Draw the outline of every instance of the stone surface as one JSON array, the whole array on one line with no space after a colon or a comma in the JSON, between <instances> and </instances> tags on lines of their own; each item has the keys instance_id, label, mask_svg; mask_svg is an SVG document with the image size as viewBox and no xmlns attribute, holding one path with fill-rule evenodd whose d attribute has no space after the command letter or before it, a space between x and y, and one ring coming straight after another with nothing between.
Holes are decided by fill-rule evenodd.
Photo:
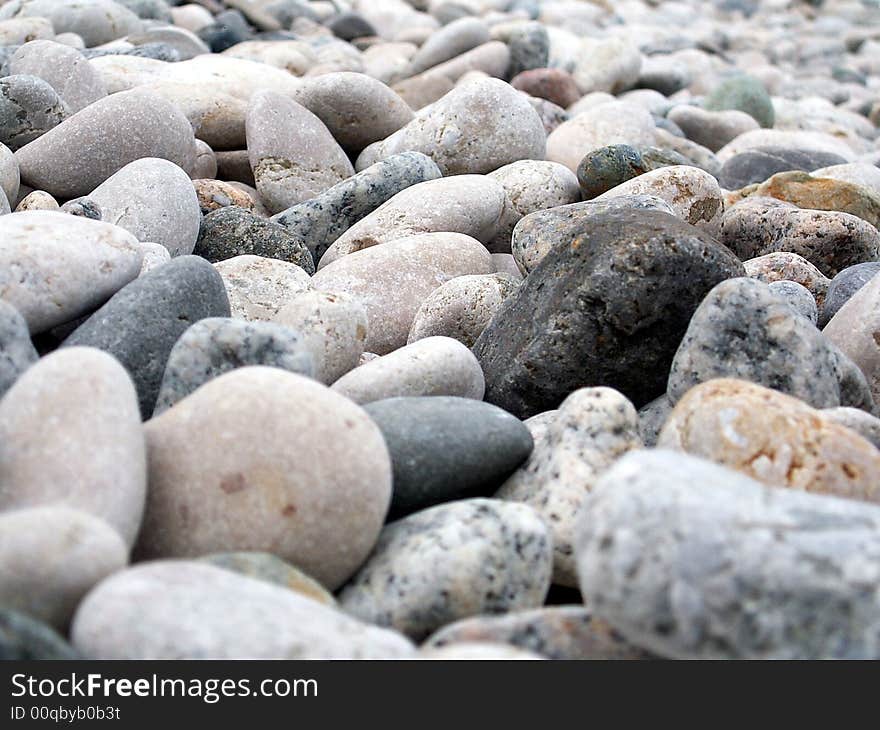
<instances>
[{"instance_id":1,"label":"stone surface","mask_svg":"<svg viewBox=\"0 0 880 730\"><path fill-rule=\"evenodd\" d=\"M269 551L308 573L330 590L339 587L361 564L376 542L391 496L391 463L380 431L360 408L313 380L274 368L245 366L214 379L146 425L150 487L137 553L142 558L191 557L219 551L249 550ZM197 449L189 442L194 432L209 435Z\"/></svg>"},{"instance_id":2,"label":"stone surface","mask_svg":"<svg viewBox=\"0 0 880 730\"><path fill-rule=\"evenodd\" d=\"M734 190L753 184L763 182L779 172L798 170L809 172L821 167L845 162L845 158L836 153L814 150L774 146L764 146L746 150L731 156L724 163L719 174L719 182L725 189Z\"/></svg>"},{"instance_id":3,"label":"stone surface","mask_svg":"<svg viewBox=\"0 0 880 730\"><path fill-rule=\"evenodd\" d=\"M876 274L880 273L880 262L872 261L850 266L838 272L828 285L820 319L820 325L824 327L854 294L864 287Z\"/></svg>"},{"instance_id":4,"label":"stone surface","mask_svg":"<svg viewBox=\"0 0 880 730\"><path fill-rule=\"evenodd\" d=\"M17 158L4 144L0 143L0 188L5 194L8 203L11 207L19 197L20 176Z\"/></svg>"},{"instance_id":5,"label":"stone surface","mask_svg":"<svg viewBox=\"0 0 880 730\"><path fill-rule=\"evenodd\" d=\"M270 321L288 303L311 287L311 279L305 270L292 263L276 259L252 255L240 255L217 262L213 265L221 277L229 300L231 316L248 321Z\"/></svg>"},{"instance_id":6,"label":"stone surface","mask_svg":"<svg viewBox=\"0 0 880 730\"><path fill-rule=\"evenodd\" d=\"M569 107L580 99L581 95L574 80L571 75L560 69L552 68L537 68L521 72L512 78L510 83L513 87L534 97L543 98L564 108Z\"/></svg>"},{"instance_id":7,"label":"stone surface","mask_svg":"<svg viewBox=\"0 0 880 730\"><path fill-rule=\"evenodd\" d=\"M15 151L34 141L62 122L70 114L64 102L51 85L39 77L31 75L18 74L0 78L0 141L10 149Z\"/></svg>"},{"instance_id":8,"label":"stone surface","mask_svg":"<svg viewBox=\"0 0 880 730\"><path fill-rule=\"evenodd\" d=\"M826 293L829 287L830 281L816 266L797 254L786 252L777 252L768 254L744 261L744 267L748 276L768 284L778 281L794 281L808 289L816 301L817 305L821 310L826 299Z\"/></svg>"},{"instance_id":9,"label":"stone surface","mask_svg":"<svg viewBox=\"0 0 880 730\"><path fill-rule=\"evenodd\" d=\"M706 109L710 111L737 110L744 112L752 117L761 127L770 128L774 127L775 117L774 108L767 90L759 80L753 77L742 74L727 79L714 89L705 102Z\"/></svg>"},{"instance_id":10,"label":"stone surface","mask_svg":"<svg viewBox=\"0 0 880 730\"><path fill-rule=\"evenodd\" d=\"M767 487L735 472L690 456L664 451L644 451L623 458L600 481L581 513L577 552L581 589L590 599L595 612L633 642L666 657L778 659L833 658L877 658L876 638L880 609L874 589L880 546L880 509L864 503Z\"/></svg>"},{"instance_id":11,"label":"stone surface","mask_svg":"<svg viewBox=\"0 0 880 730\"><path fill-rule=\"evenodd\" d=\"M482 20L471 17L465 17L453 21L431 34L412 59L406 71L406 76L413 76L432 67L449 60L485 43L490 39L489 30Z\"/></svg>"},{"instance_id":12,"label":"stone surface","mask_svg":"<svg viewBox=\"0 0 880 730\"><path fill-rule=\"evenodd\" d=\"M860 409L849 407L838 407L829 409L822 409L821 414L824 418L847 428L857 433L864 439L880 450L880 419Z\"/></svg>"},{"instance_id":13,"label":"stone surface","mask_svg":"<svg viewBox=\"0 0 880 730\"><path fill-rule=\"evenodd\" d=\"M101 518L118 531L129 545L133 542L141 522L146 488L145 448L135 392L130 379L118 362L105 353L89 348L69 348L46 356L26 370L0 402L0 511L47 506L66 506Z\"/></svg>"},{"instance_id":14,"label":"stone surface","mask_svg":"<svg viewBox=\"0 0 880 730\"><path fill-rule=\"evenodd\" d=\"M0 660L73 660L82 659L81 655L61 636L49 626L26 615L10 610L0 608Z\"/></svg>"},{"instance_id":15,"label":"stone surface","mask_svg":"<svg viewBox=\"0 0 880 730\"><path fill-rule=\"evenodd\" d=\"M680 105L675 107L668 113L667 118L679 126L689 139L715 152L740 135L760 127L758 123L751 115L737 109L731 109L723 111L708 111L691 105Z\"/></svg>"},{"instance_id":16,"label":"stone surface","mask_svg":"<svg viewBox=\"0 0 880 730\"><path fill-rule=\"evenodd\" d=\"M446 397L405 397L376 401L365 406L366 411L381 430L391 456L393 471L393 492L390 514L392 519L441 503L469 497L490 495L529 455L532 448L532 439L527 428L517 419L497 407L468 398Z\"/></svg>"},{"instance_id":17,"label":"stone surface","mask_svg":"<svg viewBox=\"0 0 880 730\"><path fill-rule=\"evenodd\" d=\"M804 286L796 282L783 280L770 283L769 288L773 294L781 298L796 312L814 325L818 322L818 310L815 298Z\"/></svg>"},{"instance_id":18,"label":"stone surface","mask_svg":"<svg viewBox=\"0 0 880 730\"><path fill-rule=\"evenodd\" d=\"M114 356L125 366L137 389L141 413L147 419L152 413L169 353L180 335L192 324L207 317L230 316L229 303L221 277L208 262L196 256L181 256L137 279L124 287L74 331L64 342L62 346L85 346L98 348Z\"/></svg>"},{"instance_id":19,"label":"stone surface","mask_svg":"<svg viewBox=\"0 0 880 730\"><path fill-rule=\"evenodd\" d=\"M455 620L482 613L502 613L536 607L542 604L550 583L552 541L546 527L534 511L527 507L494 500L472 499L431 507L385 526L370 558L339 595L340 605L349 613L366 621L394 628L418 641Z\"/></svg>"},{"instance_id":20,"label":"stone surface","mask_svg":"<svg viewBox=\"0 0 880 730\"><path fill-rule=\"evenodd\" d=\"M559 242L500 309L473 347L486 376L486 399L523 418L557 406L568 394L582 386L605 385L623 392L638 408L662 393L675 349L693 311L709 289L720 281L742 273L742 265L730 252L699 230L661 211L621 211L592 216L588 227Z\"/></svg>"},{"instance_id":21,"label":"stone surface","mask_svg":"<svg viewBox=\"0 0 880 730\"><path fill-rule=\"evenodd\" d=\"M142 25L137 15L125 7L111 0L13 0L0 8L0 20L10 18L43 17L50 21L56 33L75 33L80 36L85 44L90 47L103 44L140 30Z\"/></svg>"},{"instance_id":22,"label":"stone surface","mask_svg":"<svg viewBox=\"0 0 880 730\"><path fill-rule=\"evenodd\" d=\"M619 144L599 148L586 154L577 166L577 178L584 200L590 200L631 179L648 171L637 149L625 144Z\"/></svg>"},{"instance_id":23,"label":"stone surface","mask_svg":"<svg viewBox=\"0 0 880 730\"><path fill-rule=\"evenodd\" d=\"M5 394L23 372L38 360L39 356L31 341L27 323L18 311L10 304L0 298L0 399Z\"/></svg>"}]
</instances>

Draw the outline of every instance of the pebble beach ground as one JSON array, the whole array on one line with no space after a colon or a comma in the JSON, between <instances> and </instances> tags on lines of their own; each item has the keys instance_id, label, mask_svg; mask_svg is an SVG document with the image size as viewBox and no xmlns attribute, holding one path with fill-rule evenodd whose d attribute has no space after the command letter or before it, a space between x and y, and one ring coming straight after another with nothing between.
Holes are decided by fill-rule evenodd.
<instances>
[{"instance_id":1,"label":"pebble beach ground","mask_svg":"<svg viewBox=\"0 0 880 730\"><path fill-rule=\"evenodd\" d=\"M315 658L425 659L880 658L880 3L873 0L193 0L0 0L0 659Z\"/></svg>"}]
</instances>

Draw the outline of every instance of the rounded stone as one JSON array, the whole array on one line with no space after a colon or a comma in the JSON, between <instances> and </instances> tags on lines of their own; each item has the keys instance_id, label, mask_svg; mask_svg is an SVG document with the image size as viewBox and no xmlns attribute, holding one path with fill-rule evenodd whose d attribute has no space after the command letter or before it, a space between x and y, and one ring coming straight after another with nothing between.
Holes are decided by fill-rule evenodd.
<instances>
[{"instance_id":1,"label":"rounded stone","mask_svg":"<svg viewBox=\"0 0 880 730\"><path fill-rule=\"evenodd\" d=\"M820 414L826 419L853 431L880 450L880 419L860 409L849 407L838 407L829 409L823 409Z\"/></svg>"},{"instance_id":2,"label":"rounded stone","mask_svg":"<svg viewBox=\"0 0 880 730\"><path fill-rule=\"evenodd\" d=\"M465 17L450 22L431 34L421 46L412 59L406 71L406 76L413 76L462 54L485 43L490 40L489 29L483 20L472 17Z\"/></svg>"},{"instance_id":3,"label":"rounded stone","mask_svg":"<svg viewBox=\"0 0 880 730\"><path fill-rule=\"evenodd\" d=\"M731 109L723 111L710 111L689 105L679 105L670 110L666 118L677 124L689 139L715 152L741 134L760 128L758 122L750 115L737 109Z\"/></svg>"},{"instance_id":4,"label":"rounded stone","mask_svg":"<svg viewBox=\"0 0 880 730\"><path fill-rule=\"evenodd\" d=\"M0 402L0 511L42 506L65 506L91 514L106 521L130 545L136 537L141 521L146 489L145 449L136 396L131 380L118 362L108 355L91 348L72 348L57 351L44 357L24 372Z\"/></svg>"},{"instance_id":5,"label":"rounded stone","mask_svg":"<svg viewBox=\"0 0 880 730\"><path fill-rule=\"evenodd\" d=\"M17 159L10 149L0 142L0 189L4 192L10 207L19 199L20 174Z\"/></svg>"},{"instance_id":6,"label":"rounded stone","mask_svg":"<svg viewBox=\"0 0 880 730\"><path fill-rule=\"evenodd\" d=\"M577 168L577 178L584 200L590 200L627 181L648 171L638 151L628 145L620 144L601 148L591 151L582 159Z\"/></svg>"},{"instance_id":7,"label":"rounded stone","mask_svg":"<svg viewBox=\"0 0 880 730\"><path fill-rule=\"evenodd\" d=\"M768 284L778 281L794 281L807 288L813 296L819 308L823 307L830 282L828 278L814 265L798 254L787 252L777 252L768 254L744 261L744 267L748 276Z\"/></svg>"},{"instance_id":8,"label":"rounded stone","mask_svg":"<svg viewBox=\"0 0 880 730\"><path fill-rule=\"evenodd\" d=\"M736 190L752 184L763 182L779 172L798 170L809 172L827 165L834 165L846 162L845 158L834 152L778 146L761 146L745 150L729 157L723 164L718 177L720 183L725 189Z\"/></svg>"},{"instance_id":9,"label":"rounded stone","mask_svg":"<svg viewBox=\"0 0 880 730\"><path fill-rule=\"evenodd\" d=\"M393 472L393 492L390 513L392 519L441 503L469 497L489 495L527 458L532 448L532 439L527 428L517 419L497 407L468 398L446 397L403 397L376 401L365 406L366 411L381 430L391 457Z\"/></svg>"},{"instance_id":10,"label":"rounded stone","mask_svg":"<svg viewBox=\"0 0 880 730\"><path fill-rule=\"evenodd\" d=\"M361 565L376 542L391 498L391 463L380 431L363 410L313 380L274 368L245 366L214 379L146 425L150 490L137 552L141 559L196 556L219 551L251 550L272 552L315 578L330 590L337 588ZM193 444L193 434L209 435L199 444Z\"/></svg>"},{"instance_id":11,"label":"rounded stone","mask_svg":"<svg viewBox=\"0 0 880 730\"><path fill-rule=\"evenodd\" d=\"M215 179L193 179L192 183L197 195L200 211L205 216L214 211L226 207L235 206L253 212L257 209L257 202L246 192L236 187L230 183Z\"/></svg>"},{"instance_id":12,"label":"rounded stone","mask_svg":"<svg viewBox=\"0 0 880 730\"><path fill-rule=\"evenodd\" d=\"M49 626L33 618L15 611L0 608L0 660L77 660L82 658L65 639Z\"/></svg>"},{"instance_id":13,"label":"rounded stone","mask_svg":"<svg viewBox=\"0 0 880 730\"><path fill-rule=\"evenodd\" d=\"M511 86L532 96L545 99L563 108L568 108L580 99L581 95L573 78L564 70L556 68L536 68L529 70L523 71L514 76L511 81Z\"/></svg>"},{"instance_id":14,"label":"rounded stone","mask_svg":"<svg viewBox=\"0 0 880 730\"><path fill-rule=\"evenodd\" d=\"M453 396L482 400L485 388L484 377L478 362L469 349L457 341L446 337L429 337L400 348L389 354L366 362L339 379L331 386L336 391L360 404L396 397L435 396Z\"/></svg>"},{"instance_id":15,"label":"rounded stone","mask_svg":"<svg viewBox=\"0 0 880 730\"><path fill-rule=\"evenodd\" d=\"M307 272L295 264L276 259L251 255L240 255L213 264L223 281L230 304L231 316L248 321L269 321L292 300L311 288L311 280Z\"/></svg>"},{"instance_id":16,"label":"rounded stone","mask_svg":"<svg viewBox=\"0 0 880 730\"><path fill-rule=\"evenodd\" d=\"M818 311L815 299L811 293L802 285L796 282L783 280L770 283L769 287L772 292L784 300L793 310L813 324L817 325Z\"/></svg>"},{"instance_id":17,"label":"rounded stone","mask_svg":"<svg viewBox=\"0 0 880 730\"><path fill-rule=\"evenodd\" d=\"M4 395L22 373L40 358L31 341L27 323L15 307L0 298L0 399Z\"/></svg>"},{"instance_id":18,"label":"rounded stone","mask_svg":"<svg viewBox=\"0 0 880 730\"><path fill-rule=\"evenodd\" d=\"M37 191L36 190L27 194L18 204L15 209L15 212L22 212L32 210L57 211L60 207L57 201L49 194L44 191Z\"/></svg>"},{"instance_id":19,"label":"rounded stone","mask_svg":"<svg viewBox=\"0 0 880 730\"><path fill-rule=\"evenodd\" d=\"M56 33L74 33L80 36L89 48L109 42L140 30L142 25L138 16L124 6L110 0L12 0L0 8L0 19L13 18L42 17L50 21Z\"/></svg>"},{"instance_id":20,"label":"rounded stone","mask_svg":"<svg viewBox=\"0 0 880 730\"><path fill-rule=\"evenodd\" d=\"M337 597L343 609L362 620L393 628L418 641L455 620L483 613L500 613L537 607L542 604L549 588L552 558L551 538L542 520L529 507L486 499L472 499L436 506L408 516L385 527L371 556Z\"/></svg>"},{"instance_id":21,"label":"rounded stone","mask_svg":"<svg viewBox=\"0 0 880 730\"><path fill-rule=\"evenodd\" d=\"M15 151L34 141L61 123L70 114L64 102L51 85L42 79L32 75L11 75L0 78L0 141L11 150Z\"/></svg>"},{"instance_id":22,"label":"rounded stone","mask_svg":"<svg viewBox=\"0 0 880 730\"><path fill-rule=\"evenodd\" d=\"M163 245L150 242L142 242L141 247L144 257L139 275L141 276L149 271L170 261L171 255L167 248Z\"/></svg>"},{"instance_id":23,"label":"rounded stone","mask_svg":"<svg viewBox=\"0 0 880 730\"><path fill-rule=\"evenodd\" d=\"M850 299L880 272L880 261L870 261L847 267L839 271L827 286L827 293L824 300L820 325L825 326Z\"/></svg>"},{"instance_id":24,"label":"rounded stone","mask_svg":"<svg viewBox=\"0 0 880 730\"><path fill-rule=\"evenodd\" d=\"M774 107L765 87L758 79L744 74L740 74L725 80L714 89L705 100L705 108L710 111L738 110L744 112L750 116L764 128L773 128L775 121Z\"/></svg>"}]
</instances>

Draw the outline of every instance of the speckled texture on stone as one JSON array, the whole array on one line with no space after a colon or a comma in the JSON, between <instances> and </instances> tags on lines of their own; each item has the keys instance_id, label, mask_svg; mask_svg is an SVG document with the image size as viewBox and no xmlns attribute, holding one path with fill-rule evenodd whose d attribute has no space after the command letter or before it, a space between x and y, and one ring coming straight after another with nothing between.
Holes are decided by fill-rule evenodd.
<instances>
[{"instance_id":1,"label":"speckled texture on stone","mask_svg":"<svg viewBox=\"0 0 880 730\"><path fill-rule=\"evenodd\" d=\"M880 620L880 602L873 587L880 577L880 508L865 503L769 487L719 466L686 455L664 451L644 451L623 457L600 481L581 514L577 552L581 586L598 616L607 620L629 640L663 656L679 658L806 659L868 659L880 656L877 639Z\"/></svg>"},{"instance_id":2,"label":"speckled texture on stone","mask_svg":"<svg viewBox=\"0 0 880 730\"><path fill-rule=\"evenodd\" d=\"M538 607L542 604L550 583L552 543L546 527L532 508L496 500L472 499L432 507L387 525L383 530L372 555L338 597L343 609L362 620L394 628L417 641L449 623L472 615L499 613Z\"/></svg>"},{"instance_id":3,"label":"speckled texture on stone","mask_svg":"<svg viewBox=\"0 0 880 730\"><path fill-rule=\"evenodd\" d=\"M75 660L83 658L64 638L47 625L31 617L8 609L0 608L0 660Z\"/></svg>"},{"instance_id":4,"label":"speckled texture on stone","mask_svg":"<svg viewBox=\"0 0 880 730\"><path fill-rule=\"evenodd\" d=\"M9 303L0 298L0 399L5 394L23 372L38 360L39 356L31 341L27 323L18 311Z\"/></svg>"},{"instance_id":5,"label":"speckled texture on stone","mask_svg":"<svg viewBox=\"0 0 880 730\"><path fill-rule=\"evenodd\" d=\"M554 560L553 583L576 588L577 578L573 554L574 524L582 502L603 472L627 451L642 447L636 410L626 398L610 388L586 388L575 391L562 402L555 417L547 428L546 436L534 451L527 462L506 481L494 496L499 499L525 503L537 511L549 526L553 540Z\"/></svg>"},{"instance_id":6,"label":"speckled texture on stone","mask_svg":"<svg viewBox=\"0 0 880 730\"><path fill-rule=\"evenodd\" d=\"M828 285L820 320L820 326L825 326L844 305L850 299L875 276L880 272L880 262L872 261L858 264L845 268L838 272Z\"/></svg>"},{"instance_id":7,"label":"speckled texture on stone","mask_svg":"<svg viewBox=\"0 0 880 730\"><path fill-rule=\"evenodd\" d=\"M639 421L639 432L646 447L654 447L660 432L673 407L667 395L663 394L644 406L638 411Z\"/></svg>"},{"instance_id":8,"label":"speckled texture on stone","mask_svg":"<svg viewBox=\"0 0 880 730\"><path fill-rule=\"evenodd\" d=\"M778 281L783 281L787 280L796 282L808 289L813 296L819 308L823 307L830 281L818 268L798 254L787 252L777 252L768 254L744 261L744 267L748 276L768 284Z\"/></svg>"},{"instance_id":9,"label":"speckled texture on stone","mask_svg":"<svg viewBox=\"0 0 880 730\"><path fill-rule=\"evenodd\" d=\"M269 551L299 567L331 590L340 586L362 563L377 539L391 498L391 462L379 429L363 410L313 380L274 368L245 366L214 379L145 426L150 486L145 516L136 551L140 558L191 557L213 552L242 550ZM199 448L193 448L193 433L206 435Z\"/></svg>"},{"instance_id":10,"label":"speckled texture on stone","mask_svg":"<svg viewBox=\"0 0 880 730\"><path fill-rule=\"evenodd\" d=\"M793 281L780 280L768 284L771 292L783 299L795 311L816 326L818 318L818 311L815 298L803 285Z\"/></svg>"},{"instance_id":11,"label":"speckled texture on stone","mask_svg":"<svg viewBox=\"0 0 880 730\"><path fill-rule=\"evenodd\" d=\"M468 398L444 397L387 398L370 404L364 408L381 430L392 459L393 475L393 494L389 517L393 519L433 505L462 498L489 495L527 458L532 448L532 439L527 428L517 419L497 407Z\"/></svg>"},{"instance_id":12,"label":"speckled texture on stone","mask_svg":"<svg viewBox=\"0 0 880 730\"><path fill-rule=\"evenodd\" d=\"M135 384L142 415L147 419L152 413L169 353L180 335L192 324L207 317L228 317L230 313L228 298L221 277L208 262L198 256L181 256L137 279L124 287L74 331L64 342L63 346L93 346L111 354L124 365Z\"/></svg>"},{"instance_id":13,"label":"speckled texture on stone","mask_svg":"<svg viewBox=\"0 0 880 730\"><path fill-rule=\"evenodd\" d=\"M637 149L625 144L618 144L599 148L590 152L582 159L577 168L577 177L584 200L590 200L631 179L648 172Z\"/></svg>"},{"instance_id":14,"label":"speckled texture on stone","mask_svg":"<svg viewBox=\"0 0 880 730\"><path fill-rule=\"evenodd\" d=\"M710 288L723 279L743 274L742 265L734 255L701 231L668 214L650 210L620 211L592 216L587 227L560 240L498 312L473 347L486 376L486 399L523 418L556 407L571 392L583 386L605 385L617 389L640 407L662 393L675 348L694 310Z\"/></svg>"},{"instance_id":15,"label":"speckled texture on stone","mask_svg":"<svg viewBox=\"0 0 880 730\"><path fill-rule=\"evenodd\" d=\"M311 275L315 270L312 256L303 238L281 225L259 218L251 212L237 206L226 206L204 216L194 252L213 263L244 255L257 256L281 260L295 264Z\"/></svg>"},{"instance_id":16,"label":"speckled texture on stone","mask_svg":"<svg viewBox=\"0 0 880 730\"><path fill-rule=\"evenodd\" d=\"M291 207L271 218L306 243L316 262L320 261L327 249L350 228L400 192L416 184L441 178L440 170L430 158L418 152L407 152L387 158L341 182L312 199Z\"/></svg>"},{"instance_id":17,"label":"speckled texture on stone","mask_svg":"<svg viewBox=\"0 0 880 730\"><path fill-rule=\"evenodd\" d=\"M72 642L88 659L330 659L405 658L415 653L412 644L399 634L363 624L334 609L289 590L210 565L189 561L159 561L120 572L91 592L77 612L72 629Z\"/></svg>"},{"instance_id":18,"label":"speckled texture on stone","mask_svg":"<svg viewBox=\"0 0 880 730\"><path fill-rule=\"evenodd\" d=\"M816 408L852 406L873 410L871 392L865 379L856 364L809 322L799 316L765 284L754 279L738 278L720 283L706 296L693 316L676 354L670 371L667 392L672 401L676 402L695 385L716 378L740 378L797 397Z\"/></svg>"},{"instance_id":19,"label":"speckled texture on stone","mask_svg":"<svg viewBox=\"0 0 880 730\"><path fill-rule=\"evenodd\" d=\"M157 157L169 160L188 172L195 162L195 147L193 131L186 117L165 99L143 90L135 89L101 99L69 118L16 153L20 166L22 181L34 188L44 190L59 198L71 198L88 194L113 174L132 161L145 157Z\"/></svg>"},{"instance_id":20,"label":"speckled texture on stone","mask_svg":"<svg viewBox=\"0 0 880 730\"><path fill-rule=\"evenodd\" d=\"M22 75L8 75L0 79L0 141L13 151L18 150L60 124L70 114L64 102L51 85L37 76L20 74Z\"/></svg>"},{"instance_id":21,"label":"speckled texture on stone","mask_svg":"<svg viewBox=\"0 0 880 730\"><path fill-rule=\"evenodd\" d=\"M141 522L146 488L145 448L134 388L127 374L117 361L106 354L90 348L71 348L54 352L33 365L20 377L0 402L0 511L50 505L63 505L95 515L117 530L129 545L133 542Z\"/></svg>"},{"instance_id":22,"label":"speckled texture on stone","mask_svg":"<svg viewBox=\"0 0 880 730\"><path fill-rule=\"evenodd\" d=\"M213 264L223 281L230 304L231 316L248 321L270 321L288 303L311 287L311 279L303 269L292 263L276 259L250 255L240 255Z\"/></svg>"},{"instance_id":23,"label":"speckled texture on stone","mask_svg":"<svg viewBox=\"0 0 880 730\"><path fill-rule=\"evenodd\" d=\"M302 337L295 330L272 322L249 322L228 318L207 318L195 323L181 335L170 352L163 376L153 416L160 414L210 380L239 367L258 365L277 368L309 377L314 375L313 358Z\"/></svg>"},{"instance_id":24,"label":"speckled texture on stone","mask_svg":"<svg viewBox=\"0 0 880 730\"><path fill-rule=\"evenodd\" d=\"M30 210L35 210L58 211L60 206L57 201L49 194L44 191L37 191L35 190L27 194L18 204L15 209L15 212L22 212Z\"/></svg>"}]
</instances>

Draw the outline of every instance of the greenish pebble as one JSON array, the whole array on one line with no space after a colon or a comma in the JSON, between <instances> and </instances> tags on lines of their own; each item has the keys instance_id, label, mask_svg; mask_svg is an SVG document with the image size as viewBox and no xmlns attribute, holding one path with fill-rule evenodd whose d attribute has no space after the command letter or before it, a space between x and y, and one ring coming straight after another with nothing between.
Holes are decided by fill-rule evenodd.
<instances>
[{"instance_id":1,"label":"greenish pebble","mask_svg":"<svg viewBox=\"0 0 880 730\"><path fill-rule=\"evenodd\" d=\"M739 74L724 80L706 99L704 105L708 111L739 110L751 115L763 128L773 128L775 121L775 111L769 95L765 87L757 78L744 74Z\"/></svg>"}]
</instances>

